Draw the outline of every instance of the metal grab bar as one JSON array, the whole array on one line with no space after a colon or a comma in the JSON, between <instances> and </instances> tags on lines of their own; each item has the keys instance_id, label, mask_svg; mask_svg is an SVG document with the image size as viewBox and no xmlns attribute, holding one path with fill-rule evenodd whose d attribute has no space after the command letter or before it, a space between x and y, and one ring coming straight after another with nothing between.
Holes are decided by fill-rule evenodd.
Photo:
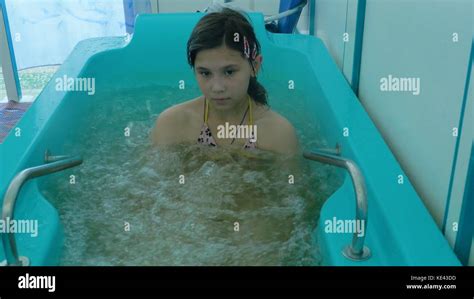
<instances>
[{"instance_id":1,"label":"metal grab bar","mask_svg":"<svg viewBox=\"0 0 474 299\"><path fill-rule=\"evenodd\" d=\"M13 214L17 197L24 183L30 179L56 172L79 165L83 162L82 158L79 156L70 157L62 156L62 159L51 163L25 169L16 175L11 182L6 192L3 201L2 216L2 220L5 224L12 219ZM15 234L11 232L2 233L1 236L6 258L6 265L21 266L25 266L29 265L29 259L23 256L19 257L16 244Z\"/></svg>"},{"instance_id":2,"label":"metal grab bar","mask_svg":"<svg viewBox=\"0 0 474 299\"><path fill-rule=\"evenodd\" d=\"M343 249L343 255L347 258L356 261L360 261L368 259L371 254L369 248L364 245L368 216L368 205L366 188L364 178L360 170L354 161L327 153L327 150L319 150L308 152L304 152L303 156L307 159L333 165L347 170L351 176L356 196L356 223L362 223L364 230L364 234L360 237L358 232L354 232L353 235L352 243Z\"/></svg>"}]
</instances>

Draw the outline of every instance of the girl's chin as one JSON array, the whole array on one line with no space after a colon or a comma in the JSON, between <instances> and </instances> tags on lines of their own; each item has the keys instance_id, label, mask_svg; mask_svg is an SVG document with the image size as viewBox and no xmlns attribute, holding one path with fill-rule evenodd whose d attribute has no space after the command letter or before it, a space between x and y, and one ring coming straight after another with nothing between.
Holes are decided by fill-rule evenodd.
<instances>
[{"instance_id":1,"label":"girl's chin","mask_svg":"<svg viewBox=\"0 0 474 299\"><path fill-rule=\"evenodd\" d=\"M211 100L214 105L215 108L220 109L228 109L228 108L233 106L233 101L231 99L227 99L219 100L213 99Z\"/></svg>"}]
</instances>

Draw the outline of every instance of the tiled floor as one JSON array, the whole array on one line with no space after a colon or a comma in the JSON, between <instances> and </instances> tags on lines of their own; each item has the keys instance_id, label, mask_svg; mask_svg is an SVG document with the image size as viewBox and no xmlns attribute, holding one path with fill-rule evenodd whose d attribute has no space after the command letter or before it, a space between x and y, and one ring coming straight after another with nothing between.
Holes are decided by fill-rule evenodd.
<instances>
[{"instance_id":1,"label":"tiled floor","mask_svg":"<svg viewBox=\"0 0 474 299\"><path fill-rule=\"evenodd\" d=\"M22 70L19 71L19 76L22 93L24 97L21 102L29 101L33 101L36 97L41 91L51 78L57 70L58 70L59 66L44 66L40 67L36 67ZM0 103L7 103L8 101L6 97L6 91L2 74L0 67Z\"/></svg>"},{"instance_id":2,"label":"tiled floor","mask_svg":"<svg viewBox=\"0 0 474 299\"><path fill-rule=\"evenodd\" d=\"M12 128L13 128L18 121L31 104L31 102L20 103L10 102L8 103L0 103L0 143L2 143L4 139Z\"/></svg>"},{"instance_id":3,"label":"tiled floor","mask_svg":"<svg viewBox=\"0 0 474 299\"><path fill-rule=\"evenodd\" d=\"M32 103L52 77L57 70L59 66L45 66L43 67L39 67L27 69L19 71L19 77L23 96L20 102L21 103L9 102L6 96L6 91L0 67L0 143L2 143L4 139L9 132L17 123Z\"/></svg>"}]
</instances>

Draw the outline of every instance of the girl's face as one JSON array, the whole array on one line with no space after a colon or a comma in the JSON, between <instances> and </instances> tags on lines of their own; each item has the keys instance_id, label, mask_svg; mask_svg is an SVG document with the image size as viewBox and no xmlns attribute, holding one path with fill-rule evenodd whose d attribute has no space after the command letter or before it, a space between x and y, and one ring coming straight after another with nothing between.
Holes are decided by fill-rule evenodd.
<instances>
[{"instance_id":1,"label":"girl's face","mask_svg":"<svg viewBox=\"0 0 474 299\"><path fill-rule=\"evenodd\" d=\"M240 52L234 50L229 48L224 44L217 48L203 50L198 52L195 59L195 73L200 89L212 107L218 110L226 111L236 109L242 102L247 100L247 93L250 77L256 75L248 61L242 57ZM258 72L261 62L261 56L257 56L254 63L255 72Z\"/></svg>"}]
</instances>

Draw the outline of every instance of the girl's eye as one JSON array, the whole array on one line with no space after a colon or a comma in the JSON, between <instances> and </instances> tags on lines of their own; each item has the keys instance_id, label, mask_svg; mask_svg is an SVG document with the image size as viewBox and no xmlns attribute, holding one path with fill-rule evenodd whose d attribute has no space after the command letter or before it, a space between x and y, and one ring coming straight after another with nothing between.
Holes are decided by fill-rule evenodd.
<instances>
[{"instance_id":1,"label":"girl's eye","mask_svg":"<svg viewBox=\"0 0 474 299\"><path fill-rule=\"evenodd\" d=\"M199 73L204 77L208 77L209 76L209 72L206 71L203 71Z\"/></svg>"},{"instance_id":2,"label":"girl's eye","mask_svg":"<svg viewBox=\"0 0 474 299\"><path fill-rule=\"evenodd\" d=\"M224 73L229 76L230 76L235 73L235 70L228 70Z\"/></svg>"}]
</instances>

